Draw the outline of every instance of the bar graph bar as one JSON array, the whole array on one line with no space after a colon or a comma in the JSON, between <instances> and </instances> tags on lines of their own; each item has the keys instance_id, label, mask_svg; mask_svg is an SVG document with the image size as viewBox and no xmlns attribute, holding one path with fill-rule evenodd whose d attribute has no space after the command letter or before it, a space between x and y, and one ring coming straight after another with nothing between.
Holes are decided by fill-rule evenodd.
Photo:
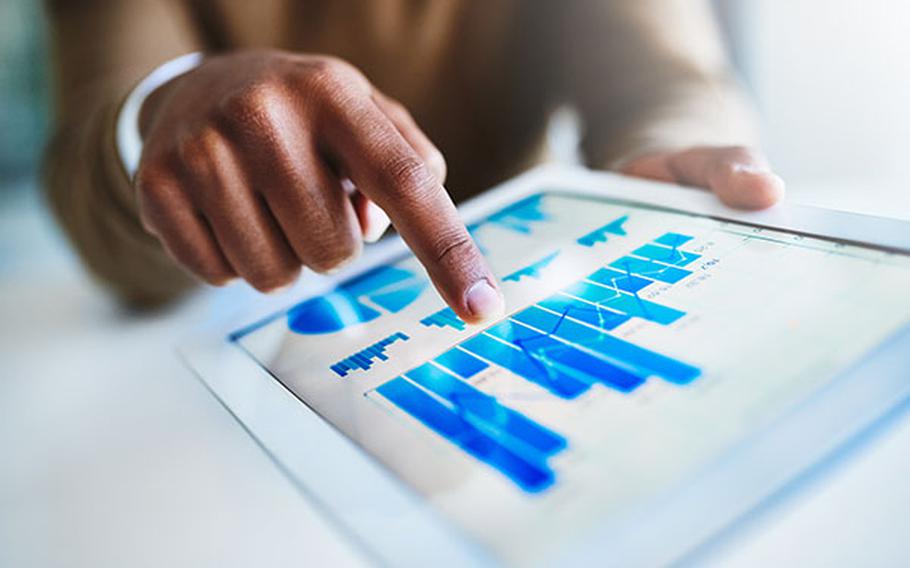
<instances>
[{"instance_id":1,"label":"bar graph bar","mask_svg":"<svg viewBox=\"0 0 910 568\"><path fill-rule=\"evenodd\" d=\"M692 274L691 271L650 260L638 258L631 256L625 256L609 264L609 266L626 272L630 274L634 274L669 284L674 284Z\"/></svg>"},{"instance_id":2,"label":"bar graph bar","mask_svg":"<svg viewBox=\"0 0 910 568\"><path fill-rule=\"evenodd\" d=\"M466 382L454 377L430 362L405 373L406 378L448 402L456 412L518 454L532 453L535 458L545 458L558 452L566 447L566 439L519 413L501 404L493 397L482 392Z\"/></svg>"},{"instance_id":3,"label":"bar graph bar","mask_svg":"<svg viewBox=\"0 0 910 568\"><path fill-rule=\"evenodd\" d=\"M618 313L606 308L583 301L562 294L558 294L539 302L538 306L553 313L556 317L561 314L605 330L612 330L631 319L629 315Z\"/></svg>"},{"instance_id":4,"label":"bar graph bar","mask_svg":"<svg viewBox=\"0 0 910 568\"><path fill-rule=\"evenodd\" d=\"M628 274L620 271L608 268L601 268L596 271L587 277L589 280L605 286L635 294L654 282L653 280L632 274Z\"/></svg>"},{"instance_id":5,"label":"bar graph bar","mask_svg":"<svg viewBox=\"0 0 910 568\"><path fill-rule=\"evenodd\" d=\"M681 251L676 248L670 248L653 244L647 244L635 250L632 254L652 260L674 265L679 266L685 266L700 258L700 255Z\"/></svg>"},{"instance_id":6,"label":"bar graph bar","mask_svg":"<svg viewBox=\"0 0 910 568\"><path fill-rule=\"evenodd\" d=\"M623 225L628 221L628 216L624 216L610 222L603 226L577 239L578 244L589 248L594 246L599 243L605 243L608 239L608 235L623 236L627 235Z\"/></svg>"},{"instance_id":7,"label":"bar graph bar","mask_svg":"<svg viewBox=\"0 0 910 568\"><path fill-rule=\"evenodd\" d=\"M559 255L560 251L556 251L548 255L547 255L540 260L510 274L503 277L503 281L509 281L520 282L522 278L526 277L535 278L540 278L541 274L541 270L547 266Z\"/></svg>"},{"instance_id":8,"label":"bar graph bar","mask_svg":"<svg viewBox=\"0 0 910 568\"><path fill-rule=\"evenodd\" d=\"M654 242L665 246L674 247L682 246L684 244L692 240L694 237L673 232L668 232L654 240Z\"/></svg>"},{"instance_id":9,"label":"bar graph bar","mask_svg":"<svg viewBox=\"0 0 910 568\"><path fill-rule=\"evenodd\" d=\"M488 367L490 365L456 346L442 354L434 359L435 362L451 372L465 379L471 378Z\"/></svg>"},{"instance_id":10,"label":"bar graph bar","mask_svg":"<svg viewBox=\"0 0 910 568\"><path fill-rule=\"evenodd\" d=\"M330 368L334 373L343 378L347 376L350 372L358 369L366 371L372 367L376 360L387 361L388 357L385 353L387 347L398 340L405 341L411 339L407 335L401 332L397 332L334 364Z\"/></svg>"},{"instance_id":11,"label":"bar graph bar","mask_svg":"<svg viewBox=\"0 0 910 568\"><path fill-rule=\"evenodd\" d=\"M464 416L458 414L455 410L413 383L401 376L378 387L377 392L393 404L447 440L478 460L495 468L527 492L541 492L554 482L554 472L544 463L534 461L518 454L473 424Z\"/></svg>"},{"instance_id":12,"label":"bar graph bar","mask_svg":"<svg viewBox=\"0 0 910 568\"><path fill-rule=\"evenodd\" d=\"M508 370L514 374L528 381L539 385L555 395L565 399L574 399L589 389L589 384L566 374L558 369L546 365L544 361L535 358L527 351L508 342L499 340L486 333L481 333L460 344L463 349L498 366Z\"/></svg>"},{"instance_id":13,"label":"bar graph bar","mask_svg":"<svg viewBox=\"0 0 910 568\"><path fill-rule=\"evenodd\" d=\"M421 324L427 327L438 327L442 328L449 327L461 331L466 329L466 325L451 309L447 307L420 320Z\"/></svg>"}]
</instances>

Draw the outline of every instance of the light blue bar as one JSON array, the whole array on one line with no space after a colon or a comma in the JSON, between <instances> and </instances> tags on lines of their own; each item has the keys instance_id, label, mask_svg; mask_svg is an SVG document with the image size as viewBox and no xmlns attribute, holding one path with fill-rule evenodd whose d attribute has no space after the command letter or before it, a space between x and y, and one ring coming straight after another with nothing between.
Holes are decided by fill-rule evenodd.
<instances>
[{"instance_id":1,"label":"light blue bar","mask_svg":"<svg viewBox=\"0 0 910 568\"><path fill-rule=\"evenodd\" d=\"M609 268L601 268L587 277L587 279L602 285L632 293L636 293L654 282L652 280L635 275L632 275Z\"/></svg>"},{"instance_id":2,"label":"light blue bar","mask_svg":"<svg viewBox=\"0 0 910 568\"><path fill-rule=\"evenodd\" d=\"M570 317L605 330L611 330L631 319L628 315L617 313L606 308L581 301L559 293L538 303L537 305L557 313L552 315L542 310L543 314L538 316L540 325L530 324L541 329L552 329L561 314Z\"/></svg>"},{"instance_id":3,"label":"light blue bar","mask_svg":"<svg viewBox=\"0 0 910 568\"><path fill-rule=\"evenodd\" d=\"M654 240L656 243L671 247L678 247L693 239L694 238L690 236L672 232L669 232Z\"/></svg>"},{"instance_id":4,"label":"light blue bar","mask_svg":"<svg viewBox=\"0 0 910 568\"><path fill-rule=\"evenodd\" d=\"M622 294L614 298L604 301L602 305L627 315L644 319L663 325L668 325L676 321L685 315L684 312L627 294Z\"/></svg>"},{"instance_id":5,"label":"light blue bar","mask_svg":"<svg viewBox=\"0 0 910 568\"><path fill-rule=\"evenodd\" d=\"M673 248L669 248L657 245L647 244L633 251L634 255L646 258L668 264L679 266L685 266L700 258L700 255L686 252Z\"/></svg>"},{"instance_id":6,"label":"light blue bar","mask_svg":"<svg viewBox=\"0 0 910 568\"><path fill-rule=\"evenodd\" d=\"M619 259L610 264L610 266L625 272L642 276L655 280L670 284L674 284L693 273L691 271L676 267L662 264L648 260L627 256Z\"/></svg>"},{"instance_id":7,"label":"light blue bar","mask_svg":"<svg viewBox=\"0 0 910 568\"><path fill-rule=\"evenodd\" d=\"M585 281L579 281L563 289L562 292L594 304L600 303L604 301L615 297L621 295L620 292L615 289L592 283Z\"/></svg>"}]
</instances>

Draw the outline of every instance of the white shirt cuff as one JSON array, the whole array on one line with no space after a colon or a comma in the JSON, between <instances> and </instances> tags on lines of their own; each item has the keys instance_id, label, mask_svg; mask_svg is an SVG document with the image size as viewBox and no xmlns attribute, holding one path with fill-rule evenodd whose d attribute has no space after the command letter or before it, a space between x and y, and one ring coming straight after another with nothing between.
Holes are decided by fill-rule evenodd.
<instances>
[{"instance_id":1,"label":"white shirt cuff","mask_svg":"<svg viewBox=\"0 0 910 568\"><path fill-rule=\"evenodd\" d=\"M167 62L158 67L147 76L130 92L120 110L116 123L116 145L121 162L131 182L137 171L143 148L143 141L140 134L139 125L139 117L143 104L150 94L169 81L198 67L202 63L203 55L200 51L183 55Z\"/></svg>"}]
</instances>

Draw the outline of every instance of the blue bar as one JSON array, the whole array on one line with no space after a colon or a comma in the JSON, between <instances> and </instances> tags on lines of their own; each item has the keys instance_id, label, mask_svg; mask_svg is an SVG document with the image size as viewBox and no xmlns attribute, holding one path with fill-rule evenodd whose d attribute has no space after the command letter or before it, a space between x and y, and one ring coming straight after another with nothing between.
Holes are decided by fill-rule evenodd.
<instances>
[{"instance_id":1,"label":"blue bar","mask_svg":"<svg viewBox=\"0 0 910 568\"><path fill-rule=\"evenodd\" d=\"M624 228L624 224L628 221L628 216L623 216L577 239L576 242L581 245L587 247L593 247L595 244L607 242L608 238L607 235L610 234L618 236L624 236L627 234Z\"/></svg>"},{"instance_id":2,"label":"blue bar","mask_svg":"<svg viewBox=\"0 0 910 568\"><path fill-rule=\"evenodd\" d=\"M466 382L456 378L432 364L428 363L404 373L407 378L449 402L455 407L456 412L497 440L516 454L527 453L529 448L533 450L533 459L541 460L560 451L566 447L566 440L562 437L510 408L503 406L493 397L482 392ZM515 446L515 440L524 445Z\"/></svg>"},{"instance_id":3,"label":"blue bar","mask_svg":"<svg viewBox=\"0 0 910 568\"><path fill-rule=\"evenodd\" d=\"M690 236L672 232L669 232L654 240L656 243L672 247L678 247L693 239L694 238Z\"/></svg>"},{"instance_id":4,"label":"blue bar","mask_svg":"<svg viewBox=\"0 0 910 568\"><path fill-rule=\"evenodd\" d=\"M614 298L604 301L602 305L627 315L644 319L663 325L668 325L676 321L685 315L684 312L627 294L622 294Z\"/></svg>"},{"instance_id":5,"label":"blue bar","mask_svg":"<svg viewBox=\"0 0 910 568\"><path fill-rule=\"evenodd\" d=\"M606 286L632 293L636 293L654 282L652 280L635 275L628 274L609 268L601 268L587 277L587 279Z\"/></svg>"},{"instance_id":6,"label":"blue bar","mask_svg":"<svg viewBox=\"0 0 910 568\"><path fill-rule=\"evenodd\" d=\"M540 278L541 276L541 270L550 264L560 253L558 250L535 262L530 265L503 277L503 281L512 281L519 282L523 277Z\"/></svg>"},{"instance_id":7,"label":"blue bar","mask_svg":"<svg viewBox=\"0 0 910 568\"><path fill-rule=\"evenodd\" d=\"M403 378L399 377L379 386L376 391L393 404L472 456L498 470L527 492L539 492L553 484L555 474L544 464L531 462L513 453L440 402Z\"/></svg>"},{"instance_id":8,"label":"blue bar","mask_svg":"<svg viewBox=\"0 0 910 568\"><path fill-rule=\"evenodd\" d=\"M532 356L545 364L587 384L599 382L623 392L628 392L643 384L644 379L581 350L570 344L554 339L548 334L542 334L523 325L512 321L504 321L487 331L528 351Z\"/></svg>"},{"instance_id":9,"label":"blue bar","mask_svg":"<svg viewBox=\"0 0 910 568\"><path fill-rule=\"evenodd\" d=\"M435 326L443 328L448 327L461 331L466 329L466 325L451 309L447 307L420 320L421 324L427 327L431 327Z\"/></svg>"},{"instance_id":10,"label":"blue bar","mask_svg":"<svg viewBox=\"0 0 910 568\"><path fill-rule=\"evenodd\" d=\"M617 268L628 273L633 273L666 283L670 284L674 284L693 273L690 271L672 266L662 264L648 260L627 256L619 259L610 264L611 267Z\"/></svg>"},{"instance_id":11,"label":"blue bar","mask_svg":"<svg viewBox=\"0 0 910 568\"><path fill-rule=\"evenodd\" d=\"M543 194L538 194L526 198L492 215L488 218L488 222L519 233L528 234L532 233L532 225L536 222L541 222L550 220L550 216L544 212L542 206Z\"/></svg>"},{"instance_id":12,"label":"blue bar","mask_svg":"<svg viewBox=\"0 0 910 568\"><path fill-rule=\"evenodd\" d=\"M686 252L673 248L669 248L657 245L647 244L635 250L632 254L642 257L661 262L678 266L685 266L700 258L700 255Z\"/></svg>"},{"instance_id":13,"label":"blue bar","mask_svg":"<svg viewBox=\"0 0 910 568\"><path fill-rule=\"evenodd\" d=\"M344 377L353 370L360 369L365 371L370 369L377 359L385 361L388 357L385 353L386 347L399 340L406 341L410 339L407 335L401 332L397 332L330 366L330 369L340 377Z\"/></svg>"},{"instance_id":14,"label":"blue bar","mask_svg":"<svg viewBox=\"0 0 910 568\"><path fill-rule=\"evenodd\" d=\"M531 313L531 317L537 317L539 325L530 321L526 322L535 327L546 330L552 329L558 319L558 316L562 314L605 330L611 330L631 319L628 315L618 313L600 306L593 305L561 294L557 294L538 303L537 305L557 313L548 315L555 316L545 320L547 312L540 310Z\"/></svg>"},{"instance_id":15,"label":"blue bar","mask_svg":"<svg viewBox=\"0 0 910 568\"><path fill-rule=\"evenodd\" d=\"M506 344L485 333L481 333L461 343L460 347L478 356L486 359L529 381L539 385L556 395L565 399L573 399L588 390L589 385L547 366L542 362L533 358L530 353L517 347Z\"/></svg>"},{"instance_id":16,"label":"blue bar","mask_svg":"<svg viewBox=\"0 0 910 568\"><path fill-rule=\"evenodd\" d=\"M562 290L563 293L580 298L588 302L596 304L620 295L617 290L585 281L579 281L569 286Z\"/></svg>"},{"instance_id":17,"label":"blue bar","mask_svg":"<svg viewBox=\"0 0 910 568\"><path fill-rule=\"evenodd\" d=\"M513 315L513 320L538 329L549 334L558 336L568 330L572 338L562 337L571 343L581 343L593 341L597 341L601 335L601 331L590 326L580 324L572 319L546 311L536 306L532 306Z\"/></svg>"},{"instance_id":18,"label":"blue bar","mask_svg":"<svg viewBox=\"0 0 910 568\"><path fill-rule=\"evenodd\" d=\"M645 377L654 375L676 384L687 384L702 374L698 368L620 339L586 325L566 319L551 333L555 337L580 346L629 371L638 376Z\"/></svg>"},{"instance_id":19,"label":"blue bar","mask_svg":"<svg viewBox=\"0 0 910 568\"><path fill-rule=\"evenodd\" d=\"M472 377L489 366L487 363L462 350L457 347L454 347L434 359L437 363L456 374L466 379Z\"/></svg>"}]
</instances>

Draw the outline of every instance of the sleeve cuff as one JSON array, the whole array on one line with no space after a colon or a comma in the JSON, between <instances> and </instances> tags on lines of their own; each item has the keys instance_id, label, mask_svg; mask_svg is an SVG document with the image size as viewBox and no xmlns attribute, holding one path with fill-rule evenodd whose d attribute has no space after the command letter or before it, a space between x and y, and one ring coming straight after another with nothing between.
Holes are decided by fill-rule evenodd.
<instances>
[{"instance_id":1,"label":"sleeve cuff","mask_svg":"<svg viewBox=\"0 0 910 568\"><path fill-rule=\"evenodd\" d=\"M139 117L143 104L150 94L169 81L198 67L202 62L204 56L200 51L180 56L165 63L158 67L147 76L129 93L120 110L116 120L116 146L120 161L129 179L133 179L137 171L143 148L143 143L139 129Z\"/></svg>"}]
</instances>

